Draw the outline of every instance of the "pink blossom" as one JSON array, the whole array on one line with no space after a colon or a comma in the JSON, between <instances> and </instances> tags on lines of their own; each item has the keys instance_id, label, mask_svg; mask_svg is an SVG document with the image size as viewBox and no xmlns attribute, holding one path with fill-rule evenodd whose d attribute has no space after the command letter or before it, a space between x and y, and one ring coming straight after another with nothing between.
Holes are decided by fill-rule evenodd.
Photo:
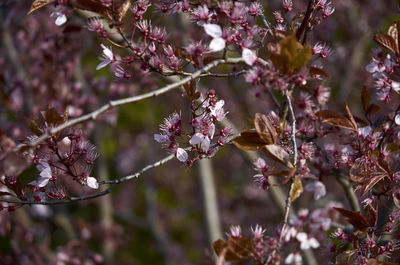
<instances>
[{"instance_id":1,"label":"pink blossom","mask_svg":"<svg viewBox=\"0 0 400 265\"><path fill-rule=\"evenodd\" d=\"M306 185L304 189L309 192L313 192L314 194L314 200L318 200L326 194L326 190L325 186L322 182L318 181L317 181L310 183Z\"/></svg>"}]
</instances>

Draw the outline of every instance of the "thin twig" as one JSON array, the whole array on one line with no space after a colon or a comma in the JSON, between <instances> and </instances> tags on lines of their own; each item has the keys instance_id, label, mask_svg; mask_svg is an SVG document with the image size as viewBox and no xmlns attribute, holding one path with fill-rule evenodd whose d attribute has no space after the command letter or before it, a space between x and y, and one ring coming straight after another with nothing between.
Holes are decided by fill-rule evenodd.
<instances>
[{"instance_id":1,"label":"thin twig","mask_svg":"<svg viewBox=\"0 0 400 265\"><path fill-rule=\"evenodd\" d=\"M167 92L179 87L185 84L198 77L212 68L217 66L221 64L232 63L238 63L243 61L242 58L230 58L226 59L222 59L216 60L208 64L202 68L192 74L192 75L182 79L180 81L170 84L152 92L150 92L135 96L111 101L98 109L92 112L77 118L69 120L68 122L64 123L59 126L53 128L47 132L43 134L35 140L27 144L20 144L13 149L13 151L20 151L24 147L29 147L31 148L42 142L51 136L65 129L84 122L90 120L94 120L101 114L115 107L123 105L140 101L146 99L156 97Z\"/></svg>"},{"instance_id":2,"label":"thin twig","mask_svg":"<svg viewBox=\"0 0 400 265\"><path fill-rule=\"evenodd\" d=\"M296 166L298 154L297 150L296 135L296 120L291 101L291 100L287 90L285 93L286 100L289 111L291 120L291 134L293 149L293 162L294 166ZM289 220L289 216L291 204L291 200L290 195L291 194L294 187L294 183L292 179L291 178L291 182L285 204L285 209L284 222L281 231L279 241L279 243L281 243L286 228Z\"/></svg>"},{"instance_id":3,"label":"thin twig","mask_svg":"<svg viewBox=\"0 0 400 265\"><path fill-rule=\"evenodd\" d=\"M111 192L111 191L116 185L129 180L133 178L137 178L138 177L145 172L151 169L159 166L176 157L172 154L158 161L143 168L137 172L131 175L126 176L118 179L99 182L99 185L112 184L108 188L100 192L88 195L77 197L70 197L66 200L42 201L15 200L0 198L0 202L12 203L17 204L27 204L31 205L36 204L47 205L51 205L64 204L79 201L91 199L103 196Z\"/></svg>"}]
</instances>

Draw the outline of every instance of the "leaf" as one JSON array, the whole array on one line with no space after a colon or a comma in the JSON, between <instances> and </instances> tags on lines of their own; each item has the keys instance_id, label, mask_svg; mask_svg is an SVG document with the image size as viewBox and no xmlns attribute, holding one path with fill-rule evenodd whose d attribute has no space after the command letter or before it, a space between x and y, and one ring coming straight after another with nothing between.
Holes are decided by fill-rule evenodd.
<instances>
[{"instance_id":1,"label":"leaf","mask_svg":"<svg viewBox=\"0 0 400 265\"><path fill-rule=\"evenodd\" d=\"M288 153L281 147L279 145L273 144L269 144L271 145L265 145L262 149L267 156L273 160L282 164L290 168L293 168L293 166L291 162L290 161L290 157Z\"/></svg>"},{"instance_id":2,"label":"leaf","mask_svg":"<svg viewBox=\"0 0 400 265\"><path fill-rule=\"evenodd\" d=\"M67 111L62 115L61 116L55 108L53 108L47 107L47 108L44 114L45 121L50 125L54 125L57 126L63 123L67 120L67 115L68 115Z\"/></svg>"},{"instance_id":3,"label":"leaf","mask_svg":"<svg viewBox=\"0 0 400 265\"><path fill-rule=\"evenodd\" d=\"M260 138L268 144L273 144L275 143L278 136L276 131L275 129L269 120L264 114L256 113L255 116L254 122L255 128Z\"/></svg>"},{"instance_id":4,"label":"leaf","mask_svg":"<svg viewBox=\"0 0 400 265\"><path fill-rule=\"evenodd\" d=\"M368 108L366 113L367 115L371 115L377 112L382 108L380 107L379 106L375 104L371 104Z\"/></svg>"},{"instance_id":5,"label":"leaf","mask_svg":"<svg viewBox=\"0 0 400 265\"><path fill-rule=\"evenodd\" d=\"M377 223L378 216L377 211L371 204L368 204L367 207L367 218L369 223L371 227L374 227Z\"/></svg>"},{"instance_id":6,"label":"leaf","mask_svg":"<svg viewBox=\"0 0 400 265\"><path fill-rule=\"evenodd\" d=\"M388 32L388 36L392 37L394 41L397 48L397 54L399 54L399 49L400 49L399 45L400 41L400 37L399 33L400 29L400 22L394 22L389 28L387 34Z\"/></svg>"},{"instance_id":7,"label":"leaf","mask_svg":"<svg viewBox=\"0 0 400 265\"><path fill-rule=\"evenodd\" d=\"M305 49L302 44L298 42L294 35L291 35L279 41L278 46L277 52L271 55L270 59L282 72L286 73L291 71L300 69L302 67L308 62L312 54L311 49L308 45Z\"/></svg>"},{"instance_id":8,"label":"leaf","mask_svg":"<svg viewBox=\"0 0 400 265\"><path fill-rule=\"evenodd\" d=\"M352 122L346 117L338 113L328 110L321 110L316 113L316 114L319 118L320 117L324 119L322 122L332 125L352 130L357 131Z\"/></svg>"},{"instance_id":9,"label":"leaf","mask_svg":"<svg viewBox=\"0 0 400 265\"><path fill-rule=\"evenodd\" d=\"M260 138L259 134L256 131L253 130L249 131L243 131L240 136L237 137L232 141L235 146L240 149L248 151L253 151L257 150L261 148L267 144L264 140Z\"/></svg>"},{"instance_id":10,"label":"leaf","mask_svg":"<svg viewBox=\"0 0 400 265\"><path fill-rule=\"evenodd\" d=\"M396 42L391 36L379 33L380 34L377 34L373 37L374 41L378 43L382 48L387 49L393 52L394 53L398 54L398 48L396 44Z\"/></svg>"},{"instance_id":11,"label":"leaf","mask_svg":"<svg viewBox=\"0 0 400 265\"><path fill-rule=\"evenodd\" d=\"M223 240L221 239L219 239L213 242L212 243L212 247L216 254L219 255L223 249L227 247L227 243Z\"/></svg>"},{"instance_id":12,"label":"leaf","mask_svg":"<svg viewBox=\"0 0 400 265\"><path fill-rule=\"evenodd\" d=\"M365 231L366 229L370 227L368 220L358 212L353 211L340 208L332 207L337 211L343 216L347 218L346 221L353 225L355 228L361 231Z\"/></svg>"},{"instance_id":13,"label":"leaf","mask_svg":"<svg viewBox=\"0 0 400 265\"><path fill-rule=\"evenodd\" d=\"M366 114L369 106L370 100L370 94L368 88L365 86L363 86L361 93L361 97L363 109Z\"/></svg>"},{"instance_id":14,"label":"leaf","mask_svg":"<svg viewBox=\"0 0 400 265\"><path fill-rule=\"evenodd\" d=\"M347 118L350 120L353 127L356 132L358 132L358 127L356 122L346 102L344 102L344 106L347 114Z\"/></svg>"},{"instance_id":15,"label":"leaf","mask_svg":"<svg viewBox=\"0 0 400 265\"><path fill-rule=\"evenodd\" d=\"M303 186L300 178L297 174L294 179L293 187L291 188L290 195L290 202L292 202L296 200L303 192Z\"/></svg>"},{"instance_id":16,"label":"leaf","mask_svg":"<svg viewBox=\"0 0 400 265\"><path fill-rule=\"evenodd\" d=\"M226 246L225 248L223 248L221 252L220 252L218 256L215 264L218 265L223 265L225 261L225 257L227 253L228 249Z\"/></svg>"},{"instance_id":17,"label":"leaf","mask_svg":"<svg viewBox=\"0 0 400 265\"><path fill-rule=\"evenodd\" d=\"M228 245L229 251L233 253L240 260L247 260L251 255L253 251L253 244L251 240L249 238L245 237L234 237L230 236L228 240Z\"/></svg>"},{"instance_id":18,"label":"leaf","mask_svg":"<svg viewBox=\"0 0 400 265\"><path fill-rule=\"evenodd\" d=\"M92 11L101 14L106 14L107 10L107 8L101 4L102 3L98 0L70 0L71 5L79 9ZM117 4L118 3L114 0L113 1L113 5Z\"/></svg>"},{"instance_id":19,"label":"leaf","mask_svg":"<svg viewBox=\"0 0 400 265\"><path fill-rule=\"evenodd\" d=\"M307 68L309 69L309 73L312 75L319 75L327 77L329 77L329 74L322 69L318 67L310 66Z\"/></svg>"},{"instance_id":20,"label":"leaf","mask_svg":"<svg viewBox=\"0 0 400 265\"><path fill-rule=\"evenodd\" d=\"M303 49L302 49L290 64L289 66L289 70L297 70L301 68L305 65L307 64L307 63L310 59L312 55L312 50L310 46L307 46Z\"/></svg>"},{"instance_id":21,"label":"leaf","mask_svg":"<svg viewBox=\"0 0 400 265\"><path fill-rule=\"evenodd\" d=\"M228 242L223 241L225 240L220 239L212 243L213 248L218 257L222 257L227 261L240 261L247 260L251 253L253 249L252 243L249 238L243 237L229 237Z\"/></svg>"},{"instance_id":22,"label":"leaf","mask_svg":"<svg viewBox=\"0 0 400 265\"><path fill-rule=\"evenodd\" d=\"M384 174L381 174L381 175L374 176L369 179L365 182L364 183L361 188L361 195L359 196L363 196L379 182L388 175Z\"/></svg>"},{"instance_id":23,"label":"leaf","mask_svg":"<svg viewBox=\"0 0 400 265\"><path fill-rule=\"evenodd\" d=\"M32 4L29 11L28 10L28 15L45 6L55 1L56 0L35 0Z\"/></svg>"},{"instance_id":24,"label":"leaf","mask_svg":"<svg viewBox=\"0 0 400 265\"><path fill-rule=\"evenodd\" d=\"M128 10L130 9L131 5L131 1L129 0L125 0L117 10L116 14L117 20L118 21L122 21L123 19L126 15Z\"/></svg>"},{"instance_id":25,"label":"leaf","mask_svg":"<svg viewBox=\"0 0 400 265\"><path fill-rule=\"evenodd\" d=\"M184 88L189 99L192 101L194 100L194 96L196 92L195 91L195 84L193 80L192 80L188 83L184 84Z\"/></svg>"},{"instance_id":26,"label":"leaf","mask_svg":"<svg viewBox=\"0 0 400 265\"><path fill-rule=\"evenodd\" d=\"M335 265L348 265L352 256L353 255L355 254L357 250L347 250L336 256L336 260Z\"/></svg>"}]
</instances>

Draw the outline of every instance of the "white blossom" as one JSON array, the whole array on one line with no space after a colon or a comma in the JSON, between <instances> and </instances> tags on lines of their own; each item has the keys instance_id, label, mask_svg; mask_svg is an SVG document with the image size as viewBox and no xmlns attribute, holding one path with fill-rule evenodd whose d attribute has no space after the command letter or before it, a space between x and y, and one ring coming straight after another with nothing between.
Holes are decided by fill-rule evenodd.
<instances>
[{"instance_id":1,"label":"white blossom","mask_svg":"<svg viewBox=\"0 0 400 265\"><path fill-rule=\"evenodd\" d=\"M98 189L99 187L99 185L97 181L94 177L88 177L87 180L87 186L93 189Z\"/></svg>"},{"instance_id":2,"label":"white blossom","mask_svg":"<svg viewBox=\"0 0 400 265\"><path fill-rule=\"evenodd\" d=\"M176 152L175 154L178 160L182 162L186 162L188 158L188 155L186 151L182 148L177 148Z\"/></svg>"},{"instance_id":3,"label":"white blossom","mask_svg":"<svg viewBox=\"0 0 400 265\"><path fill-rule=\"evenodd\" d=\"M55 19L55 23L57 26L61 26L66 23L67 19L66 15L64 13L60 12L52 12L50 15L51 18Z\"/></svg>"},{"instance_id":4,"label":"white blossom","mask_svg":"<svg viewBox=\"0 0 400 265\"><path fill-rule=\"evenodd\" d=\"M297 232L296 238L300 243L301 241L300 247L303 251L304 250L311 248L317 248L321 245L320 244L315 238L311 237L309 237L306 233L302 232L298 233Z\"/></svg>"},{"instance_id":5,"label":"white blossom","mask_svg":"<svg viewBox=\"0 0 400 265\"><path fill-rule=\"evenodd\" d=\"M255 53L251 50L247 48L244 48L242 52L242 57L246 64L250 65L250 66L254 64L257 59L257 57Z\"/></svg>"}]
</instances>

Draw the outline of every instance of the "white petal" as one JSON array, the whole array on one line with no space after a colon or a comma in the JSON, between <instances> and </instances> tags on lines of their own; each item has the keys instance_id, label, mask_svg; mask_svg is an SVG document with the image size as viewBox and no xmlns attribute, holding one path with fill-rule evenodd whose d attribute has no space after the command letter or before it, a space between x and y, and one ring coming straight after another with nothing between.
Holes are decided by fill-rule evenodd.
<instances>
[{"instance_id":1,"label":"white petal","mask_svg":"<svg viewBox=\"0 0 400 265\"><path fill-rule=\"evenodd\" d=\"M154 140L158 142L159 143L163 143L167 141L169 139L167 135L158 134L154 134Z\"/></svg>"},{"instance_id":2,"label":"white petal","mask_svg":"<svg viewBox=\"0 0 400 265\"><path fill-rule=\"evenodd\" d=\"M187 153L184 149L180 148L177 148L176 152L176 156L178 160L182 162L186 162L188 158L188 154Z\"/></svg>"},{"instance_id":3,"label":"white petal","mask_svg":"<svg viewBox=\"0 0 400 265\"><path fill-rule=\"evenodd\" d=\"M286 257L285 262L287 264L292 264L294 261L294 255L295 254L291 253Z\"/></svg>"},{"instance_id":4,"label":"white petal","mask_svg":"<svg viewBox=\"0 0 400 265\"><path fill-rule=\"evenodd\" d=\"M196 145L201 143L201 141L202 143L205 137L202 133L197 133L193 135L189 142L192 145Z\"/></svg>"},{"instance_id":5,"label":"white petal","mask_svg":"<svg viewBox=\"0 0 400 265\"><path fill-rule=\"evenodd\" d=\"M400 125L400 114L397 114L395 117L395 121L396 125Z\"/></svg>"},{"instance_id":6,"label":"white petal","mask_svg":"<svg viewBox=\"0 0 400 265\"><path fill-rule=\"evenodd\" d=\"M109 60L103 60L96 68L96 70L99 70L103 68L112 62Z\"/></svg>"},{"instance_id":7,"label":"white petal","mask_svg":"<svg viewBox=\"0 0 400 265\"><path fill-rule=\"evenodd\" d=\"M306 241L308 237L306 233L302 232L299 232L298 234L297 232L296 239L301 242Z\"/></svg>"},{"instance_id":8,"label":"white petal","mask_svg":"<svg viewBox=\"0 0 400 265\"><path fill-rule=\"evenodd\" d=\"M93 189L98 189L99 187L99 185L97 181L94 177L88 177L87 180L87 186Z\"/></svg>"},{"instance_id":9,"label":"white petal","mask_svg":"<svg viewBox=\"0 0 400 265\"><path fill-rule=\"evenodd\" d=\"M70 146L71 142L71 141L68 137L64 137L62 141L62 143L66 146Z\"/></svg>"},{"instance_id":10,"label":"white petal","mask_svg":"<svg viewBox=\"0 0 400 265\"><path fill-rule=\"evenodd\" d=\"M62 13L58 13L56 18L55 23L57 26L62 26L65 22L66 24L67 19L66 15Z\"/></svg>"},{"instance_id":11,"label":"white petal","mask_svg":"<svg viewBox=\"0 0 400 265\"><path fill-rule=\"evenodd\" d=\"M371 73L377 72L378 71L378 67L376 63L374 62L373 62L369 64L365 67L366 71L370 72Z\"/></svg>"},{"instance_id":12,"label":"white petal","mask_svg":"<svg viewBox=\"0 0 400 265\"><path fill-rule=\"evenodd\" d=\"M103 48L103 53L109 60L113 60L114 56L113 57L113 53L111 49L102 44L101 43L102 50Z\"/></svg>"},{"instance_id":13,"label":"white petal","mask_svg":"<svg viewBox=\"0 0 400 265\"><path fill-rule=\"evenodd\" d=\"M41 187L39 188L44 187L48 184L48 183L50 179L51 178L44 178L43 177L39 178L36 182L36 186Z\"/></svg>"},{"instance_id":14,"label":"white petal","mask_svg":"<svg viewBox=\"0 0 400 265\"><path fill-rule=\"evenodd\" d=\"M255 53L249 49L245 48L244 48L242 52L242 57L246 64L250 65L250 66L254 64L254 63L257 59L257 57Z\"/></svg>"},{"instance_id":15,"label":"white petal","mask_svg":"<svg viewBox=\"0 0 400 265\"><path fill-rule=\"evenodd\" d=\"M320 244L315 238L310 238L308 241L310 246L313 248L317 248L321 245Z\"/></svg>"},{"instance_id":16,"label":"white petal","mask_svg":"<svg viewBox=\"0 0 400 265\"><path fill-rule=\"evenodd\" d=\"M208 135L210 139L212 139L215 133L215 124L211 124L209 130Z\"/></svg>"},{"instance_id":17,"label":"white petal","mask_svg":"<svg viewBox=\"0 0 400 265\"><path fill-rule=\"evenodd\" d=\"M393 90L396 90L394 91L399 92L400 90L400 83L398 82L392 81L391 85Z\"/></svg>"},{"instance_id":18,"label":"white petal","mask_svg":"<svg viewBox=\"0 0 400 265\"><path fill-rule=\"evenodd\" d=\"M221 38L217 37L219 38L215 38L210 42L209 47L210 51L216 52L219 51L223 50L225 47L225 40Z\"/></svg>"},{"instance_id":19,"label":"white petal","mask_svg":"<svg viewBox=\"0 0 400 265\"><path fill-rule=\"evenodd\" d=\"M45 179L50 179L52 176L51 168L49 167L45 168L42 172L41 170L40 176Z\"/></svg>"},{"instance_id":20,"label":"white petal","mask_svg":"<svg viewBox=\"0 0 400 265\"><path fill-rule=\"evenodd\" d=\"M204 24L203 26L206 33L210 36L214 38L218 38L222 36L222 30L220 26L216 24Z\"/></svg>"},{"instance_id":21,"label":"white petal","mask_svg":"<svg viewBox=\"0 0 400 265\"><path fill-rule=\"evenodd\" d=\"M210 145L210 141L209 137L205 137L204 141L203 142L203 149L206 153L209 149Z\"/></svg>"}]
</instances>

